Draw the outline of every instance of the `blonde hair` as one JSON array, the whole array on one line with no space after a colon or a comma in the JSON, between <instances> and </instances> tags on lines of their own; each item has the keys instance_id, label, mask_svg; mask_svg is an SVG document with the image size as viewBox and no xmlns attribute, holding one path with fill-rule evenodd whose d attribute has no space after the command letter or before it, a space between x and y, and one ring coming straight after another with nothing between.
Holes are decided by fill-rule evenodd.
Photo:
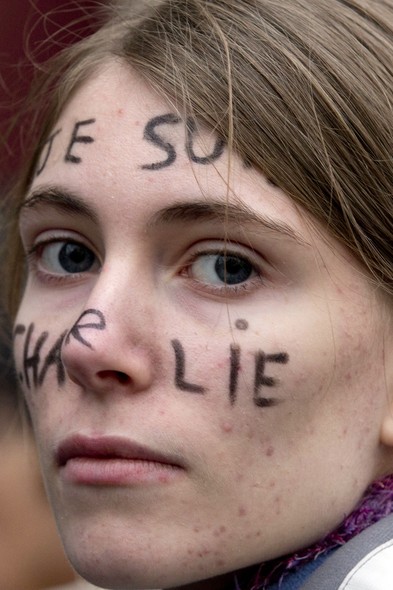
<instances>
[{"instance_id":1,"label":"blonde hair","mask_svg":"<svg viewBox=\"0 0 393 590\"><path fill-rule=\"evenodd\" d=\"M135 67L161 94L211 128L251 165L278 186L352 252L381 291L391 296L393 292L392 238L393 144L393 0L234 0L139 0L119 2L110 12L100 30L58 55L44 73L29 100L34 105L33 130L33 148L26 168L13 192L13 202L21 202L32 179L39 154L65 104L103 61L116 57ZM10 299L16 304L20 285L14 268L21 268L21 246L13 228L13 286Z\"/></svg>"}]
</instances>

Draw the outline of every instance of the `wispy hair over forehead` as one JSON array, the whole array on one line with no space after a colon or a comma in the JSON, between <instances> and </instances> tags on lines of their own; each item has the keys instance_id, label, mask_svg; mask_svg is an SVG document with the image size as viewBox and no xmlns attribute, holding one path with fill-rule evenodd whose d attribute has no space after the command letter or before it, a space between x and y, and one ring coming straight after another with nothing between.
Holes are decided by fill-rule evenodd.
<instances>
[{"instance_id":1,"label":"wispy hair over forehead","mask_svg":"<svg viewBox=\"0 0 393 590\"><path fill-rule=\"evenodd\" d=\"M304 210L325 227L362 262L369 276L382 291L391 296L393 292L393 164L393 0L218 0L139 0L117 2L104 13L102 29L55 57L34 92L33 135L40 132L14 197L22 200L33 173L40 150L66 103L105 61L116 58L135 68L184 115L191 115L212 129L242 158L283 190Z\"/></svg>"}]
</instances>

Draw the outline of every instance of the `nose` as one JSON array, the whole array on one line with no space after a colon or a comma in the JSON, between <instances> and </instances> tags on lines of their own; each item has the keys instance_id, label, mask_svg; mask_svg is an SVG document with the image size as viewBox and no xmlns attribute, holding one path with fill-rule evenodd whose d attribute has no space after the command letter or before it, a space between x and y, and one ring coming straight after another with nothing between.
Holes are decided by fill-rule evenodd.
<instances>
[{"instance_id":1,"label":"nose","mask_svg":"<svg viewBox=\"0 0 393 590\"><path fill-rule=\"evenodd\" d=\"M138 393L149 388L153 379L153 368L155 364L152 358L152 350L139 337L131 335L132 327L128 332L126 322L117 322L106 313L94 307L85 310L70 329L63 343L61 356L64 367L69 379L84 389L100 394L118 391Z\"/></svg>"}]
</instances>

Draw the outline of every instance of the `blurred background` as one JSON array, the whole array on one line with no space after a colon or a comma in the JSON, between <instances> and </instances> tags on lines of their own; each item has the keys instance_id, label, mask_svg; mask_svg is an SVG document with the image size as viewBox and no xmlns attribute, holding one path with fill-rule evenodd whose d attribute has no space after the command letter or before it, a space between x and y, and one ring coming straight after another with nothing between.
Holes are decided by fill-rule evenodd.
<instances>
[{"instance_id":1,"label":"blurred background","mask_svg":"<svg viewBox=\"0 0 393 590\"><path fill-rule=\"evenodd\" d=\"M4 276L0 276L0 527L0 590L45 590L49 588L73 590L92 589L90 585L77 578L65 557L45 494L41 478L33 439L28 419L18 392L14 378L11 355L11 326L3 305L4 287ZM23 122L17 126L9 136L8 132L21 100L26 94L33 74L32 57L36 63L41 63L61 48L88 34L95 29L98 2L91 0L62 1L54 0L0 0L0 240L4 241L4 218L2 207L6 190L17 173L18 164L23 155L23 145L20 138Z\"/></svg>"},{"instance_id":2,"label":"blurred background","mask_svg":"<svg viewBox=\"0 0 393 590\"><path fill-rule=\"evenodd\" d=\"M70 44L94 31L99 7L105 4L105 0L0 0L0 129L6 129L17 107L19 101L27 92L34 70L32 61L37 64L42 63L61 48ZM18 160L21 155L21 146L18 140L20 135L17 130L8 141L6 146L3 141L0 163L0 181L4 185L15 170Z\"/></svg>"}]
</instances>

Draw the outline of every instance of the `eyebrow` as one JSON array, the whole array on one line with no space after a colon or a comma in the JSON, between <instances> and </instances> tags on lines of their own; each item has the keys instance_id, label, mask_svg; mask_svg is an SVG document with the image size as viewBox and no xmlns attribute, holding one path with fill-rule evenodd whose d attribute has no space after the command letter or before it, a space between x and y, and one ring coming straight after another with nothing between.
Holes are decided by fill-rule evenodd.
<instances>
[{"instance_id":1,"label":"eyebrow","mask_svg":"<svg viewBox=\"0 0 393 590\"><path fill-rule=\"evenodd\" d=\"M303 246L310 246L304 237L287 224L283 222L258 213L244 203L240 201L235 204L209 199L208 200L194 201L191 203L178 203L168 207L156 213L151 220L149 226L154 227L161 224L178 223L183 223L190 224L197 221L218 221L222 223L227 223L241 225L246 225L251 224L263 227L264 230L269 231L283 235L298 243Z\"/></svg>"},{"instance_id":2,"label":"eyebrow","mask_svg":"<svg viewBox=\"0 0 393 590\"><path fill-rule=\"evenodd\" d=\"M31 192L27 199L20 206L18 214L21 215L24 211L38 207L43 205L47 205L67 214L75 216L82 216L98 224L98 218L95 211L77 195L61 187L49 186L47 187L41 187Z\"/></svg>"},{"instance_id":3,"label":"eyebrow","mask_svg":"<svg viewBox=\"0 0 393 590\"><path fill-rule=\"evenodd\" d=\"M234 204L214 199L207 199L190 202L179 202L164 208L155 213L149 221L148 226L151 230L160 225L167 225L177 223L191 224L196 222L207 221L245 225L251 224L261 226L266 231L270 231L287 237L303 246L310 245L303 237L290 226L284 222L272 219L264 215L259 214L244 203L240 201ZM48 205L68 214L84 217L97 224L99 219L93 208L77 195L62 187L49 186L47 187L40 187L33 191L21 205L19 209L19 214L26 210L44 205Z\"/></svg>"}]
</instances>

